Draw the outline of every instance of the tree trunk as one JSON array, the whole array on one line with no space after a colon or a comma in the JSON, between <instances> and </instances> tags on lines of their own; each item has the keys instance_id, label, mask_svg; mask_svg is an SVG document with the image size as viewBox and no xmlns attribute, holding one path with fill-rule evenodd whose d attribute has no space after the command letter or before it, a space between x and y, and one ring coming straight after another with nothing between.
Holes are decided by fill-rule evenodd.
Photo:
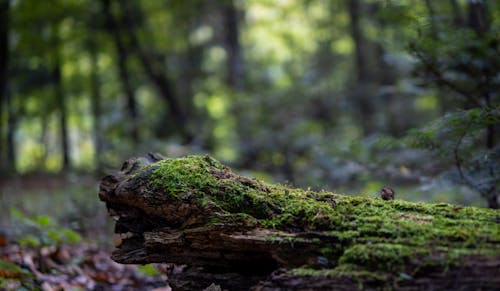
<instances>
[{"instance_id":1,"label":"tree trunk","mask_svg":"<svg viewBox=\"0 0 500 291\"><path fill-rule=\"evenodd\" d=\"M135 94L135 92L132 86L128 66L128 62L129 54L124 37L117 20L111 10L111 4L110 0L101 0L103 14L105 18L106 28L108 32L113 39L117 57L118 73L124 94L125 94L127 107L128 117L130 121L130 135L133 141L134 145L137 145L139 141L139 134L138 125L139 119Z\"/></svg>"},{"instance_id":2,"label":"tree trunk","mask_svg":"<svg viewBox=\"0 0 500 291\"><path fill-rule=\"evenodd\" d=\"M368 44L363 34L360 23L361 17L361 2L358 0L348 0L348 11L350 18L350 24L351 36L355 45L355 55L356 79L357 83L352 97L355 99L355 104L359 111L359 118L364 135L369 135L374 131L373 116L375 112L374 105L372 100L373 94L368 93L366 88L371 80L371 79L367 54Z\"/></svg>"},{"instance_id":3,"label":"tree trunk","mask_svg":"<svg viewBox=\"0 0 500 291\"><path fill-rule=\"evenodd\" d=\"M102 167L101 154L102 154L101 121L101 102L100 83L98 75L97 55L95 50L91 49L90 53L91 57L91 96L92 108L93 120L94 142L94 154L96 169L96 174L100 176L100 172Z\"/></svg>"},{"instance_id":4,"label":"tree trunk","mask_svg":"<svg viewBox=\"0 0 500 291\"><path fill-rule=\"evenodd\" d=\"M9 91L7 89L6 96L6 108L8 117L7 120L7 154L6 161L7 159L7 164L6 168L8 172L16 172L16 157L15 136L17 120L17 114L12 101L12 97Z\"/></svg>"},{"instance_id":5,"label":"tree trunk","mask_svg":"<svg viewBox=\"0 0 500 291\"><path fill-rule=\"evenodd\" d=\"M451 5L454 17L454 23L457 27L461 27L464 25L464 21L462 13L462 11L458 2L456 1L458 0L450 0L450 5Z\"/></svg>"},{"instance_id":6,"label":"tree trunk","mask_svg":"<svg viewBox=\"0 0 500 291\"><path fill-rule=\"evenodd\" d=\"M490 23L487 8L484 3L473 1L468 1L468 8L469 20L468 18L469 27L473 29L480 38L485 32L490 30ZM496 138L496 129L497 125L493 124L489 124L486 128L486 149L493 149L496 145L495 136ZM487 108L492 108L491 96L486 92L483 97L484 103Z\"/></svg>"},{"instance_id":7,"label":"tree trunk","mask_svg":"<svg viewBox=\"0 0 500 291\"><path fill-rule=\"evenodd\" d=\"M245 83L245 75L243 55L240 39L240 12L235 5L235 0L231 0L222 2L221 10L223 18L223 24L225 32L224 46L227 53L227 72L226 81L228 88L232 90L232 107L231 112L236 118L236 131L238 138L239 161L240 165L250 165L255 162L256 158L251 152L253 150L248 146L252 138L249 133L251 132L251 122L246 111L248 109L243 107L239 99L244 91Z\"/></svg>"},{"instance_id":8,"label":"tree trunk","mask_svg":"<svg viewBox=\"0 0 500 291\"><path fill-rule=\"evenodd\" d=\"M178 159L162 159L157 154L148 157L128 160L117 173L104 177L101 182L99 196L115 220L115 250L111 256L116 262L138 264L165 262L188 265L184 270L170 275L169 283L172 287L184 290L200 290L214 283L224 289L241 290L252 288L256 290L350 290L358 288L381 289L488 290L497 288L500 283L500 234L498 230L498 212L488 209L455 206L447 204L430 204L347 196L325 192L316 192L268 184L236 174L209 156L194 156Z\"/></svg>"},{"instance_id":9,"label":"tree trunk","mask_svg":"<svg viewBox=\"0 0 500 291\"><path fill-rule=\"evenodd\" d=\"M350 18L350 25L351 35L353 40L355 44L355 59L357 76L357 80L361 82L366 82L369 78L368 66L365 51L364 51L366 43L360 24L361 14L361 4L359 0L349 0L348 3L348 10Z\"/></svg>"},{"instance_id":10,"label":"tree trunk","mask_svg":"<svg viewBox=\"0 0 500 291\"><path fill-rule=\"evenodd\" d=\"M177 132L179 133L182 139L183 143L189 143L192 141L193 137L188 128L188 117L186 112L180 105L174 92L171 82L160 61L159 62L154 56L159 54L151 53L147 53L141 45L137 35L135 19L134 15L140 13L136 10L140 7L134 6L134 11L130 6L130 2L120 0L123 13L122 25L126 28L131 44L141 63L147 76L156 87L162 98L166 101L167 107L166 111L170 113L172 120L176 127Z\"/></svg>"},{"instance_id":11,"label":"tree trunk","mask_svg":"<svg viewBox=\"0 0 500 291\"><path fill-rule=\"evenodd\" d=\"M482 35L484 33L489 30L490 24L487 8L482 1L476 1L468 0L468 11L469 15L468 19L469 27L475 30L478 35Z\"/></svg>"},{"instance_id":12,"label":"tree trunk","mask_svg":"<svg viewBox=\"0 0 500 291\"><path fill-rule=\"evenodd\" d=\"M47 108L43 108L42 111L40 118L41 128L40 140L40 144L43 144L45 148L44 148L38 167L40 172L42 172L46 170L47 163L48 149L47 151L48 145L48 123L49 115L47 111Z\"/></svg>"},{"instance_id":13,"label":"tree trunk","mask_svg":"<svg viewBox=\"0 0 500 291\"><path fill-rule=\"evenodd\" d=\"M429 16L430 30L431 34L433 38L437 38L436 16L435 10L432 4L432 1L430 0L425 0L426 7L428 11Z\"/></svg>"},{"instance_id":14,"label":"tree trunk","mask_svg":"<svg viewBox=\"0 0 500 291\"><path fill-rule=\"evenodd\" d=\"M223 15L226 41L225 39L225 45L228 57L227 62L228 69L227 82L230 88L231 88L237 92L243 91L244 87L244 68L242 55L242 51L239 39L239 20L238 13L233 0L224 2L223 8Z\"/></svg>"},{"instance_id":15,"label":"tree trunk","mask_svg":"<svg viewBox=\"0 0 500 291\"><path fill-rule=\"evenodd\" d=\"M101 155L102 151L101 112L101 95L99 74L98 61L98 56L96 43L97 37L97 31L91 22L90 27L91 34L88 40L88 46L91 66L90 73L91 104L92 108L93 122L94 146L95 172L96 175L101 176L102 172L102 164Z\"/></svg>"},{"instance_id":16,"label":"tree trunk","mask_svg":"<svg viewBox=\"0 0 500 291\"><path fill-rule=\"evenodd\" d=\"M500 209L499 199L500 197L500 193L498 193L499 191L495 188L487 197L488 207L492 209Z\"/></svg>"},{"instance_id":17,"label":"tree trunk","mask_svg":"<svg viewBox=\"0 0 500 291\"><path fill-rule=\"evenodd\" d=\"M3 111L4 102L6 102L7 94L7 84L9 53L9 8L10 0L0 0L0 125L4 122L3 117L4 109ZM0 173L3 169L4 163L4 158L3 154L4 144L3 131L0 131Z\"/></svg>"},{"instance_id":18,"label":"tree trunk","mask_svg":"<svg viewBox=\"0 0 500 291\"><path fill-rule=\"evenodd\" d=\"M58 25L54 25L52 28L52 41L53 45L52 49L53 55L53 69L52 74L55 98L59 114L60 138L61 144L62 158L63 162L62 167L63 172L71 167L70 160L70 151L68 129L67 118L66 97L64 94L62 76L61 70L62 66L61 61L61 43L59 38Z\"/></svg>"}]
</instances>

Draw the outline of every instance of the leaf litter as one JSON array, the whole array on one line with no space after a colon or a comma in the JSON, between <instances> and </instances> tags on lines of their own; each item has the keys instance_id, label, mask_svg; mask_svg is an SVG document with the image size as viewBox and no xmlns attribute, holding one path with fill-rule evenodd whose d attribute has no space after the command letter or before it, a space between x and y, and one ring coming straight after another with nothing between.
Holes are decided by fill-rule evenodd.
<instances>
[{"instance_id":1,"label":"leaf litter","mask_svg":"<svg viewBox=\"0 0 500 291\"><path fill-rule=\"evenodd\" d=\"M5 242L0 245L0 290L40 290L47 291L70 290L111 290L115 291L128 290L145 290L166 291L171 290L167 282L167 275L175 267L171 264L152 264L146 268L139 266L118 264L110 259L109 253L99 248L94 244L82 243L68 245L29 247L24 247L16 243L9 243Z\"/></svg>"}]
</instances>

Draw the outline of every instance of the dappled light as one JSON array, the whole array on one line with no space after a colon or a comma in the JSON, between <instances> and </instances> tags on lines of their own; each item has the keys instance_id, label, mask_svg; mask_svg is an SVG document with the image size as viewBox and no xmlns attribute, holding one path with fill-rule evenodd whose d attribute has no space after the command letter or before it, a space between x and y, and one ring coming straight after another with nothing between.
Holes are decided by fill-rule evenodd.
<instances>
[{"instance_id":1,"label":"dappled light","mask_svg":"<svg viewBox=\"0 0 500 291\"><path fill-rule=\"evenodd\" d=\"M229 288L257 286L260 288L297 289L308 284L307 276L328 278L310 288L320 290L333 280L339 289L355 286L345 282L363 282L374 288L398 288L400 283L416 282L431 289L454 289L436 282L417 281L421 266L409 257L414 245L399 235L410 229L468 242L458 245L444 241L434 254L442 260L461 252L477 254L472 251L486 245L478 257L464 259L464 270L484 256L498 264L499 237L489 233L500 221L500 0L414 1L414 0L0 0L0 290L145 290L224 288L224 282L235 280ZM172 190L153 187L158 179L177 179L176 174L192 171L184 169L189 158L203 159L206 155L228 167L208 185L199 185L197 176L178 178L186 196L183 202L194 213L200 210L190 195L204 195L219 179L226 181L219 186L240 196L236 198L242 204L227 210L227 205L209 196L210 206L198 214L217 213L217 223L213 226L227 244L248 240L250 244L276 236L280 242L293 235L318 236L311 231L330 231L317 238L323 245L336 241L335 252L324 254L329 248L303 238L313 262L293 270L284 262L290 257L273 247L259 250L259 259L267 278L245 267L246 257L232 248L238 263L226 258L220 262L210 262L220 277L190 283L189 276L200 278L201 272L179 262L165 260L160 253L141 256L151 258L143 268L123 267L107 258L112 246L127 240L141 250L148 239L114 229L112 218L121 219L99 200L99 186L139 171L127 168L131 163L142 168L161 160L179 161L178 173L164 173L154 178L129 176L152 197ZM160 228L171 228L148 211L114 205L117 212L136 218L142 234L151 231L164 239L168 236ZM285 192L285 197L262 198L273 217L255 217L259 209L240 210L254 199L255 190L246 186L262 182ZM397 226L374 215L351 217L342 207L357 209L358 203L395 217ZM364 219L390 227L383 232L361 232ZM414 254L427 258L433 255L420 253L436 241L423 240ZM449 218L457 211L482 213L470 221L466 217ZM235 273L220 273L226 259L239 268ZM211 235L212 217L195 225ZM303 210L288 212L300 199L311 199ZM252 234L225 233L227 228L238 226ZM407 208L424 205L436 213L428 214ZM237 191L224 183L239 176ZM326 206L323 193L335 193ZM369 273L360 258L365 249ZM459 233L458 224L467 225L467 233ZM484 233L472 231L483 221ZM324 228L316 228L311 221L325 222ZM402 255L397 258L384 257L390 251ZM397 236L397 246L384 238ZM391 270L379 272L374 266L384 266ZM443 226L434 233L429 224ZM293 278L304 285L292 286ZM445 229L448 222L458 229ZM178 247L186 242L175 239ZM284 227L280 219L291 222Z\"/></svg>"}]
</instances>

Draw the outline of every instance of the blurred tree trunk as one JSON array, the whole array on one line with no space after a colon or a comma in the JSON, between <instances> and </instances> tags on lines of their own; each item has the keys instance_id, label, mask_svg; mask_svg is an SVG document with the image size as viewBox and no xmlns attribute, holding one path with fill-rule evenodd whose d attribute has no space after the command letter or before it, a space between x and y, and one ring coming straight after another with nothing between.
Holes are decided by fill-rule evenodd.
<instances>
[{"instance_id":1,"label":"blurred tree trunk","mask_svg":"<svg viewBox=\"0 0 500 291\"><path fill-rule=\"evenodd\" d=\"M473 29L480 39L490 28L489 12L485 3L480 1L474 1L468 0L468 26ZM496 133L498 124L488 124L486 128L486 138L485 145L487 149L493 150L496 146ZM486 193L486 197L488 202L488 206L493 209L499 209L500 207L499 201L500 193L496 185L493 185L491 189L489 189L489 193ZM493 107L491 92L487 89L491 86L484 86L485 88L481 88L484 107L491 108ZM490 175L494 178L494 169L490 169Z\"/></svg>"},{"instance_id":2,"label":"blurred tree trunk","mask_svg":"<svg viewBox=\"0 0 500 291\"><path fill-rule=\"evenodd\" d=\"M16 172L16 163L15 140L14 141L16 126L16 114L13 108L12 96L8 88L9 52L9 7L10 9L9 0L0 0L0 99L0 123L3 122L3 101L5 104L7 115L7 124L6 149L5 168L7 172ZM3 161L2 153L3 147L2 142L0 142L0 161Z\"/></svg>"},{"instance_id":3,"label":"blurred tree trunk","mask_svg":"<svg viewBox=\"0 0 500 291\"><path fill-rule=\"evenodd\" d=\"M175 93L170 79L166 71L163 67L163 58L156 52L147 52L141 44L138 37L136 28L137 26L136 20L137 16L141 14L140 7L137 5L131 8L131 2L120 0L123 15L121 23L124 27L130 39L130 43L134 51L137 55L145 71L146 75L155 86L162 97L165 101L167 106L166 112L169 112L173 123L182 140L185 144L189 143L193 140L193 136L190 131L188 125L189 118L187 113L181 106Z\"/></svg>"},{"instance_id":4,"label":"blurred tree trunk","mask_svg":"<svg viewBox=\"0 0 500 291\"><path fill-rule=\"evenodd\" d=\"M436 15L435 10L432 4L432 1L430 0L425 0L425 4L428 11L429 17L430 29L432 37L435 38L437 37L437 31L435 15Z\"/></svg>"},{"instance_id":5,"label":"blurred tree trunk","mask_svg":"<svg viewBox=\"0 0 500 291\"><path fill-rule=\"evenodd\" d=\"M97 42L98 34L96 28L91 19L89 25L90 35L88 39L88 46L91 64L90 76L91 101L93 118L94 148L95 167L95 172L99 177L102 173L102 164L101 155L102 151L101 112L101 95L99 74L98 61ZM91 15L97 16L96 12Z\"/></svg>"},{"instance_id":6,"label":"blurred tree trunk","mask_svg":"<svg viewBox=\"0 0 500 291\"><path fill-rule=\"evenodd\" d=\"M367 44L362 31L360 23L361 15L361 4L359 0L348 0L348 7L350 19L350 24L351 36L355 44L355 60L356 64L357 80L362 82L366 82L369 78L367 59L367 57L364 50Z\"/></svg>"},{"instance_id":7,"label":"blurred tree trunk","mask_svg":"<svg viewBox=\"0 0 500 291\"><path fill-rule=\"evenodd\" d=\"M6 101L7 96L7 81L8 69L9 47L9 0L0 0L0 126L3 122L3 106ZM3 152L4 146L3 129L0 132L0 171L3 170L4 163Z\"/></svg>"},{"instance_id":8,"label":"blurred tree trunk","mask_svg":"<svg viewBox=\"0 0 500 291\"><path fill-rule=\"evenodd\" d=\"M10 5L9 0L0 0L0 99L0 122L3 122L3 102L5 102L7 117L6 155L6 162L5 167L8 172L16 172L16 167L15 134L17 117L13 105L11 92L9 92L8 84L9 56L9 13ZM0 149L0 155L4 146L3 145Z\"/></svg>"},{"instance_id":9,"label":"blurred tree trunk","mask_svg":"<svg viewBox=\"0 0 500 291\"><path fill-rule=\"evenodd\" d=\"M411 118L405 118L405 116L412 113L412 107L408 107L406 102L402 101L401 95L394 90L398 77L396 70L387 60L388 51L381 41L371 40L366 42L368 42L374 61L373 70L370 74L372 81L378 85L378 94L373 99L375 111L379 116L383 115L384 124L383 128L378 129L393 136L403 136L412 125ZM392 29L391 24L387 22L384 18L377 15L384 7L379 3L372 3L369 7L368 12L368 16L377 27L378 30L382 32L388 29Z\"/></svg>"},{"instance_id":10,"label":"blurred tree trunk","mask_svg":"<svg viewBox=\"0 0 500 291\"><path fill-rule=\"evenodd\" d=\"M7 89L6 96L6 105L8 118L7 121L7 154L6 161L7 159L6 167L7 172L16 172L16 161L15 138L15 134L17 122L17 116L13 107L11 94Z\"/></svg>"},{"instance_id":11,"label":"blurred tree trunk","mask_svg":"<svg viewBox=\"0 0 500 291\"><path fill-rule=\"evenodd\" d=\"M43 144L45 148L44 149L38 166L41 172L42 171L46 169L46 165L48 153L47 147L48 149L48 121L49 117L47 112L47 108L43 108L42 111L40 119L41 125L40 144Z\"/></svg>"},{"instance_id":12,"label":"blurred tree trunk","mask_svg":"<svg viewBox=\"0 0 500 291\"><path fill-rule=\"evenodd\" d=\"M363 34L360 23L362 10L361 7L361 1L357 0L347 0L350 19L350 26L351 36L355 45L355 52L354 52L356 68L356 84L352 95L355 99L355 103L359 110L360 115L359 120L363 130L364 135L370 135L374 130L373 118L374 112L374 106L371 94L370 95L364 87L368 86L371 80L371 77L369 71L369 66L367 54L368 44Z\"/></svg>"},{"instance_id":13,"label":"blurred tree trunk","mask_svg":"<svg viewBox=\"0 0 500 291\"><path fill-rule=\"evenodd\" d=\"M0 129L3 121L3 103L6 98L7 88L7 70L9 54L9 0L0 0ZM2 171L4 166L3 151L4 144L3 141L3 130L0 130L0 171Z\"/></svg>"},{"instance_id":14,"label":"blurred tree trunk","mask_svg":"<svg viewBox=\"0 0 500 291\"><path fill-rule=\"evenodd\" d=\"M90 49L91 65L91 81L90 79L92 109L93 117L94 143L96 174L100 175L102 170L102 166L101 155L102 151L101 112L101 99L100 82L98 72L98 58L95 46L95 42L91 41Z\"/></svg>"},{"instance_id":15,"label":"blurred tree trunk","mask_svg":"<svg viewBox=\"0 0 500 291\"><path fill-rule=\"evenodd\" d=\"M468 15L469 13L468 21L469 25L478 35L482 35L484 32L488 31L490 27L490 23L488 15L487 7L483 1L476 1L468 0Z\"/></svg>"},{"instance_id":16,"label":"blurred tree trunk","mask_svg":"<svg viewBox=\"0 0 500 291\"><path fill-rule=\"evenodd\" d=\"M464 21L461 9L459 3L456 1L458 0L450 0L450 4L453 12L454 18L454 24L457 26L462 26L464 25Z\"/></svg>"},{"instance_id":17,"label":"blurred tree trunk","mask_svg":"<svg viewBox=\"0 0 500 291\"><path fill-rule=\"evenodd\" d=\"M62 75L61 71L62 67L61 60L61 43L59 34L58 29L58 25L53 25L52 30L52 46L53 68L52 75L53 81L54 91L57 107L59 112L60 132L62 156L63 160L62 171L67 170L71 167L70 158L69 138L68 131L67 118L66 97L64 93L62 81Z\"/></svg>"},{"instance_id":18,"label":"blurred tree trunk","mask_svg":"<svg viewBox=\"0 0 500 291\"><path fill-rule=\"evenodd\" d=\"M490 29L490 25L489 12L484 2L478 1L474 1L468 0L468 23L469 27L475 31L479 38ZM489 124L486 129L486 148L493 149L496 145L495 136L496 138L496 124ZM483 102L486 107L491 108L492 104L492 97L490 94L489 90L485 88L482 93ZM489 87L488 85L483 87Z\"/></svg>"},{"instance_id":19,"label":"blurred tree trunk","mask_svg":"<svg viewBox=\"0 0 500 291\"><path fill-rule=\"evenodd\" d=\"M132 86L128 66L129 53L124 39L123 34L117 21L111 10L111 0L101 0L105 24L106 29L112 38L115 48L117 57L118 73L124 94L125 94L130 127L130 135L135 146L137 146L139 139L138 123L139 119L135 94L135 90Z\"/></svg>"},{"instance_id":20,"label":"blurred tree trunk","mask_svg":"<svg viewBox=\"0 0 500 291\"><path fill-rule=\"evenodd\" d=\"M224 1L220 9L223 17L224 37L224 46L227 53L227 72L226 81L227 85L234 93L232 113L236 118L236 128L238 139L240 155L239 166L245 168L250 168L256 160L256 154L254 150L248 148L247 144L249 140L250 124L246 115L243 111L247 109L238 104L238 97L244 90L245 73L243 55L240 39L240 12L235 5L235 0Z\"/></svg>"},{"instance_id":21,"label":"blurred tree trunk","mask_svg":"<svg viewBox=\"0 0 500 291\"><path fill-rule=\"evenodd\" d=\"M239 22L238 11L236 8L233 0L224 1L223 10L224 27L226 31L225 36L225 46L228 57L227 62L228 69L227 82L230 87L237 92L243 91L244 87L244 65L242 55L242 51L239 39Z\"/></svg>"}]
</instances>

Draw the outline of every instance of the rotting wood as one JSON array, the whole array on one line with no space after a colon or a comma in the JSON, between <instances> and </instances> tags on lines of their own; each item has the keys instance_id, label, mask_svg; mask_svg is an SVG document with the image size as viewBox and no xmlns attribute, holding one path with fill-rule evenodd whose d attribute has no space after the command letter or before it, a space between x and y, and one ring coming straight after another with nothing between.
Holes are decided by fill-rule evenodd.
<instances>
[{"instance_id":1,"label":"rotting wood","mask_svg":"<svg viewBox=\"0 0 500 291\"><path fill-rule=\"evenodd\" d=\"M430 204L347 196L322 191L317 192L270 184L235 174L228 168L208 156L194 156L178 159L163 159L155 154L144 158L129 159L119 172L104 177L101 182L99 196L115 219L115 249L111 258L120 263L141 264L159 262L167 262L187 266L182 271L170 275L169 282L174 288L186 290L200 290L214 284L230 290L252 289L261 290L277 289L314 290L350 290L361 287L368 288L463 290L495 290L500 286L500 214L498 210L461 207L445 204Z\"/></svg>"}]
</instances>

